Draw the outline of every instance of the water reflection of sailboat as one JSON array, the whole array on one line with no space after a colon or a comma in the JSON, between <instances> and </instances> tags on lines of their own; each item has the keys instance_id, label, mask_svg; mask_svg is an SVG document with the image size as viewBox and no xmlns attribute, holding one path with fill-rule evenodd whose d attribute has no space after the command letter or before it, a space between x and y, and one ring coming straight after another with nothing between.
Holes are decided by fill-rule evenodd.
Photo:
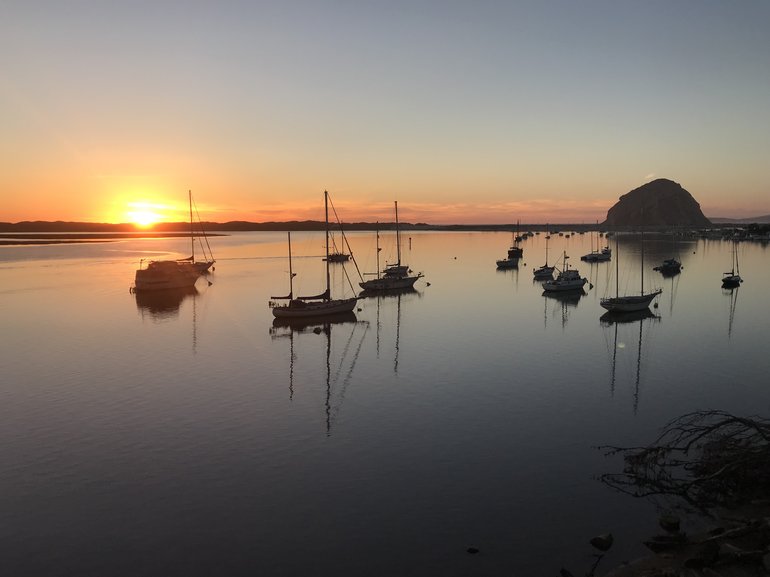
<instances>
[{"instance_id":1,"label":"water reflection of sailboat","mask_svg":"<svg viewBox=\"0 0 770 577\"><path fill-rule=\"evenodd\" d=\"M413 295L421 296L421 293L412 287L402 289L396 289L385 291L364 291L358 296L377 299L376 326L376 345L377 355L379 359L380 341L380 330L381 326L380 317L380 306L382 301L386 299L396 299L396 326L395 343L394 366L394 372L398 373L398 356L400 348L400 337L401 307L402 297Z\"/></svg>"},{"instance_id":2,"label":"water reflection of sailboat","mask_svg":"<svg viewBox=\"0 0 770 577\"><path fill-rule=\"evenodd\" d=\"M291 400L294 394L294 372L296 359L295 348L295 336L303 334L325 335L325 381L326 387L324 400L326 433L330 435L332 423L341 406L343 400L362 346L368 323L357 320L353 311L334 315L327 315L321 318L275 318L269 332L272 339L288 338L290 343L289 376L289 395ZM332 374L332 326L352 325L352 329L343 349L335 372ZM360 326L364 326L364 330L356 347L351 351L356 330ZM351 357L349 363L345 364L347 357Z\"/></svg>"},{"instance_id":3,"label":"water reflection of sailboat","mask_svg":"<svg viewBox=\"0 0 770 577\"><path fill-rule=\"evenodd\" d=\"M736 308L739 289L741 287L737 286L733 287L729 286L723 286L723 293L729 294L730 300L729 316L728 327L728 338L732 337L731 336L733 325Z\"/></svg>"},{"instance_id":4,"label":"water reflection of sailboat","mask_svg":"<svg viewBox=\"0 0 770 577\"><path fill-rule=\"evenodd\" d=\"M565 327L569 316L569 310L578 306L580 299L588 294L582 288L578 290L555 292L543 291L542 295L544 297L545 306L544 313L547 325L548 307L548 301L556 301L560 307L562 327Z\"/></svg>"},{"instance_id":5,"label":"water reflection of sailboat","mask_svg":"<svg viewBox=\"0 0 770 577\"><path fill-rule=\"evenodd\" d=\"M617 354L619 349L624 347L618 345L618 329L619 325L639 323L639 331L637 349L636 366L633 399L634 397L633 407L634 415L638 411L641 370L643 331L644 321L649 319L652 323L661 319L647 308L642 310L625 312L613 312L609 311L603 314L600 318L600 323L605 326L614 326L613 351L611 365L611 379L610 386L611 394L614 394L616 383L616 376Z\"/></svg>"},{"instance_id":6,"label":"water reflection of sailboat","mask_svg":"<svg viewBox=\"0 0 770 577\"><path fill-rule=\"evenodd\" d=\"M175 289L168 289L152 291L140 291L133 293L135 297L138 310L142 313L149 313L153 318L158 319L170 318L177 315L182 302L189 297L193 297L199 294L196 288L194 286Z\"/></svg>"}]
</instances>

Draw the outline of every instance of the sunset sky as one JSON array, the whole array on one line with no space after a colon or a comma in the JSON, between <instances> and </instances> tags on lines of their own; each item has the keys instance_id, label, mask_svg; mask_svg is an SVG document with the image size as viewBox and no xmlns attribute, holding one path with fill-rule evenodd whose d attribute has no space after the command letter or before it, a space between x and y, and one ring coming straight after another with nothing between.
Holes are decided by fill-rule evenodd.
<instances>
[{"instance_id":1,"label":"sunset sky","mask_svg":"<svg viewBox=\"0 0 770 577\"><path fill-rule=\"evenodd\" d=\"M770 3L766 0L721 1L701 0L480 0L216 1L72 1L0 0L0 221L59 220L117 222L185 219L188 188L193 191L202 219L266 221L322 217L322 191L328 188L344 220L392 220L392 200L398 200L402 220L435 223L587 222L603 218L619 196L657 177L678 181L698 200L707 216L755 216L770 213Z\"/></svg>"}]
</instances>

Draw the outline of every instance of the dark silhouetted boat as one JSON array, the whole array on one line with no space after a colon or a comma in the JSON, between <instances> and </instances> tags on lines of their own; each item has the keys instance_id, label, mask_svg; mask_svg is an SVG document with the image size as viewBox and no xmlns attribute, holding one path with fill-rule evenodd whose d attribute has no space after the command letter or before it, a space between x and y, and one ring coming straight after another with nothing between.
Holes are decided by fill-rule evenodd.
<instances>
[{"instance_id":1,"label":"dark silhouetted boat","mask_svg":"<svg viewBox=\"0 0 770 577\"><path fill-rule=\"evenodd\" d=\"M291 318L314 317L340 314L353 311L358 298L336 299L331 299L329 263L329 231L328 208L328 192L324 190L325 220L325 247L326 253L325 266L326 290L318 295L293 297L293 277L290 232L288 234L289 271L290 289L289 294L285 296L271 297L269 305L275 318ZM285 300L288 304L280 305L275 301Z\"/></svg>"}]
</instances>

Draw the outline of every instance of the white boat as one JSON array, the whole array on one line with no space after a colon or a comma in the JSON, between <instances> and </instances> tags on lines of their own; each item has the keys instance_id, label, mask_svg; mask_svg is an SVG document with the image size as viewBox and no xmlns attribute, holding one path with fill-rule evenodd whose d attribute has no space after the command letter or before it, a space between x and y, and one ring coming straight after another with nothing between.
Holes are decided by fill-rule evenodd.
<instances>
[{"instance_id":1,"label":"white boat","mask_svg":"<svg viewBox=\"0 0 770 577\"><path fill-rule=\"evenodd\" d=\"M616 236L616 297L604 298L600 299L600 306L611 312L620 313L643 311L648 308L654 298L662 293L662 289L658 289L650 293L645 294L644 289L644 239L642 232L641 251L641 291L639 295L633 295L619 296L619 276L618 241Z\"/></svg>"},{"instance_id":2,"label":"white boat","mask_svg":"<svg viewBox=\"0 0 770 577\"><path fill-rule=\"evenodd\" d=\"M146 266L143 266L143 259L140 263L140 268L136 270L133 290L137 292L190 288L194 286L201 273L192 263L188 262L171 260L153 261L147 261Z\"/></svg>"},{"instance_id":3,"label":"white boat","mask_svg":"<svg viewBox=\"0 0 770 577\"><path fill-rule=\"evenodd\" d=\"M540 267L533 269L533 275L534 279L542 280L551 279L553 275L555 268L554 266L548 266L548 242L550 238L550 234L548 232L545 237L545 264Z\"/></svg>"},{"instance_id":4,"label":"white boat","mask_svg":"<svg viewBox=\"0 0 770 577\"><path fill-rule=\"evenodd\" d=\"M332 299L330 293L330 282L329 261L328 257L329 247L328 198L328 192L324 190L325 212L325 246L326 254L325 265L326 289L322 294L311 296L299 296L295 298L293 294L293 280L294 274L292 268L290 231L288 235L290 292L287 296L271 297L270 306L275 318L299 318L324 316L352 312L359 297L343 299ZM288 301L284 306L275 302L283 300Z\"/></svg>"},{"instance_id":5,"label":"white boat","mask_svg":"<svg viewBox=\"0 0 770 577\"><path fill-rule=\"evenodd\" d=\"M417 280L423 276L421 272L416 275L410 275L409 266L401 264L401 248L397 201L394 202L395 212L397 254L397 262L386 266L380 274L379 253L380 253L379 240L379 228L376 232L377 273L369 273L376 274L376 278L360 282L359 285L364 291L384 291L409 288L413 287Z\"/></svg>"},{"instance_id":6,"label":"white boat","mask_svg":"<svg viewBox=\"0 0 770 577\"><path fill-rule=\"evenodd\" d=\"M179 262L186 262L192 264L195 269L201 274L207 273L211 268L215 262L208 240L198 215L198 223L200 231L196 233L193 216L193 202L190 190L188 192L190 224L191 256L185 259L180 259ZM202 256L204 260L196 261L195 250L195 245L196 239L200 242ZM205 247L203 242L205 240Z\"/></svg>"},{"instance_id":7,"label":"white boat","mask_svg":"<svg viewBox=\"0 0 770 577\"><path fill-rule=\"evenodd\" d=\"M739 273L738 253L737 248L737 242L733 239L732 262L732 267L731 271L723 273L722 282L722 287L738 287L743 281Z\"/></svg>"},{"instance_id":8,"label":"white boat","mask_svg":"<svg viewBox=\"0 0 770 577\"><path fill-rule=\"evenodd\" d=\"M563 268L559 272L556 279L546 280L542 285L544 291L551 292L580 290L587 282L586 278L580 276L579 272L575 269L570 269L567 261L568 257L565 252L563 255Z\"/></svg>"}]
</instances>

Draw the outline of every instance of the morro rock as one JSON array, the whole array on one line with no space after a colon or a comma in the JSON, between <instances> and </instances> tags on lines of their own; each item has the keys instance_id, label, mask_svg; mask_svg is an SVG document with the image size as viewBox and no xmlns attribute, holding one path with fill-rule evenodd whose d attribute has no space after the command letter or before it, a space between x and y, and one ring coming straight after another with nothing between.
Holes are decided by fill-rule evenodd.
<instances>
[{"instance_id":1,"label":"morro rock","mask_svg":"<svg viewBox=\"0 0 770 577\"><path fill-rule=\"evenodd\" d=\"M699 204L688 191L679 184L670 180L661 178L650 182L621 196L618 202L608 211L607 218L603 225L608 228L616 227L641 226L686 226L699 228L711 226L711 222L704 216Z\"/></svg>"}]
</instances>

